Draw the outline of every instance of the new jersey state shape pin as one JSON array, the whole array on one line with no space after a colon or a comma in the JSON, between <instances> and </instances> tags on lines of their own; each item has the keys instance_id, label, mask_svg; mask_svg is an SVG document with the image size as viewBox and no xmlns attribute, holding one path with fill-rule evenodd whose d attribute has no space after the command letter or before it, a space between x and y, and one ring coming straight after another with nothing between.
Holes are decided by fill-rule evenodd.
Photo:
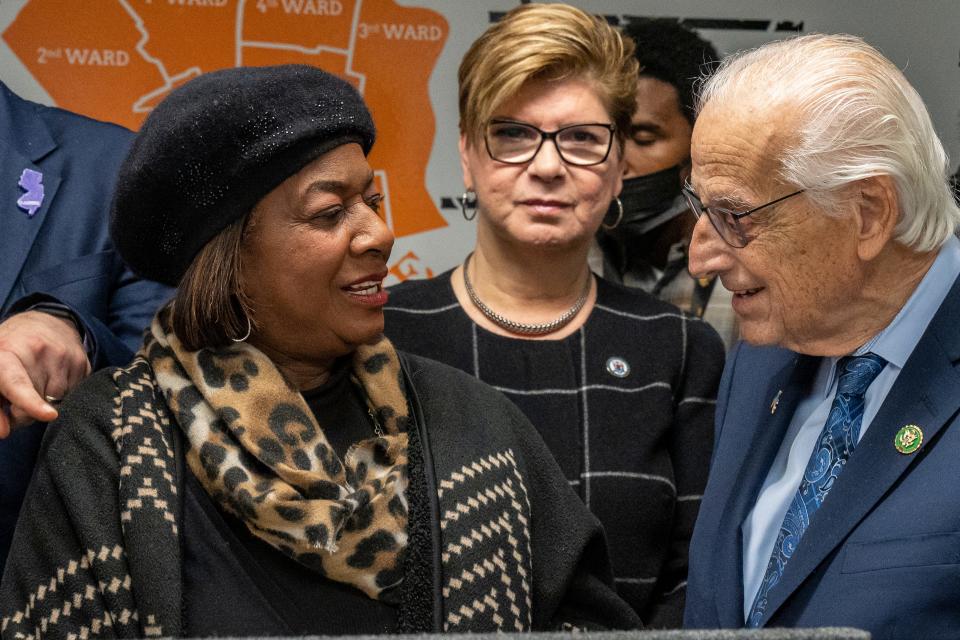
<instances>
[{"instance_id":1,"label":"new jersey state shape pin","mask_svg":"<svg viewBox=\"0 0 960 640\"><path fill-rule=\"evenodd\" d=\"M33 217L42 205L44 197L44 185L42 184L43 176L40 172L27 168L22 171L18 184L18 186L25 191L17 201L17 206L27 213L28 217Z\"/></svg>"}]
</instances>

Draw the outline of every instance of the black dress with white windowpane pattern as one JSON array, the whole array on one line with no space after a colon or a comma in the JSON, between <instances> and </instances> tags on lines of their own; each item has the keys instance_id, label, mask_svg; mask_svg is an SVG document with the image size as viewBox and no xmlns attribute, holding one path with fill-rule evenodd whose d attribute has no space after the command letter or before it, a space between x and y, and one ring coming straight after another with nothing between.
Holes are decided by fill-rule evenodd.
<instances>
[{"instance_id":1,"label":"black dress with white windowpane pattern","mask_svg":"<svg viewBox=\"0 0 960 640\"><path fill-rule=\"evenodd\" d=\"M598 279L597 302L584 326L562 340L524 340L497 335L475 325L457 303L448 272L428 281L410 281L392 288L386 314L386 332L398 348L435 359L465 370L501 391L523 410L547 443L569 481L606 529L618 591L650 626L677 627L681 625L689 541L705 483L712 448L714 400L723 364L723 345L711 327L642 292Z\"/></svg>"}]
</instances>

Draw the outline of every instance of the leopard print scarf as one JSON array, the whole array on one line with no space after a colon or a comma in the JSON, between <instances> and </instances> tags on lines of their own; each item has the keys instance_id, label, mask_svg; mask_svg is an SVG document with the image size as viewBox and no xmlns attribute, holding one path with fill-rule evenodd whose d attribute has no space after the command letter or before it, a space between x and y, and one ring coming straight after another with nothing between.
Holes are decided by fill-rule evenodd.
<instances>
[{"instance_id":1,"label":"leopard print scarf","mask_svg":"<svg viewBox=\"0 0 960 640\"><path fill-rule=\"evenodd\" d=\"M353 585L373 599L390 599L385 593L402 582L402 555L407 543L407 404L400 380L400 364L393 346L386 338L355 350L352 367L382 425L384 434L352 445L341 462L299 391L291 386L267 356L246 342L192 352L185 349L171 329L171 310L169 306L155 316L140 354L149 361L171 410L190 444L185 460L208 494L225 509L240 518L253 534L304 565L333 580Z\"/></svg>"}]
</instances>

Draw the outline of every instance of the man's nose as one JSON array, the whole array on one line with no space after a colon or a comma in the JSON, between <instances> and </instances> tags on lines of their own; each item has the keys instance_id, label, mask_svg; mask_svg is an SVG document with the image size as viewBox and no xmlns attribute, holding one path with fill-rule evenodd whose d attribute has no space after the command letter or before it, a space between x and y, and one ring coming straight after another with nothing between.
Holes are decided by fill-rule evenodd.
<instances>
[{"instance_id":1,"label":"man's nose","mask_svg":"<svg viewBox=\"0 0 960 640\"><path fill-rule=\"evenodd\" d=\"M694 227L688 254L688 269L691 275L696 278L706 278L718 275L729 267L729 256L730 248L712 225L707 215L702 215L698 219Z\"/></svg>"}]
</instances>

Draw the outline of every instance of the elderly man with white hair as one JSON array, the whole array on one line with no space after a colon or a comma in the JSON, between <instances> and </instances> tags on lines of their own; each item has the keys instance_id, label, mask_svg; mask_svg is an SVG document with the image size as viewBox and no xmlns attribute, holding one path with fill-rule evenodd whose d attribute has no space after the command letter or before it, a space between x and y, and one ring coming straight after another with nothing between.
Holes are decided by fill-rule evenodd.
<instances>
[{"instance_id":1,"label":"elderly man with white hair","mask_svg":"<svg viewBox=\"0 0 960 640\"><path fill-rule=\"evenodd\" d=\"M732 351L721 383L716 422L716 449L692 544L685 621L691 627L853 626L869 630L875 638L956 638L960 633L960 245L954 235L960 215L947 186L947 159L921 98L892 63L857 37L814 35L776 42L732 58L704 85L692 141L692 176L685 190L698 219L690 248L690 271L696 277L718 276L731 293L744 340Z\"/></svg>"}]
</instances>

